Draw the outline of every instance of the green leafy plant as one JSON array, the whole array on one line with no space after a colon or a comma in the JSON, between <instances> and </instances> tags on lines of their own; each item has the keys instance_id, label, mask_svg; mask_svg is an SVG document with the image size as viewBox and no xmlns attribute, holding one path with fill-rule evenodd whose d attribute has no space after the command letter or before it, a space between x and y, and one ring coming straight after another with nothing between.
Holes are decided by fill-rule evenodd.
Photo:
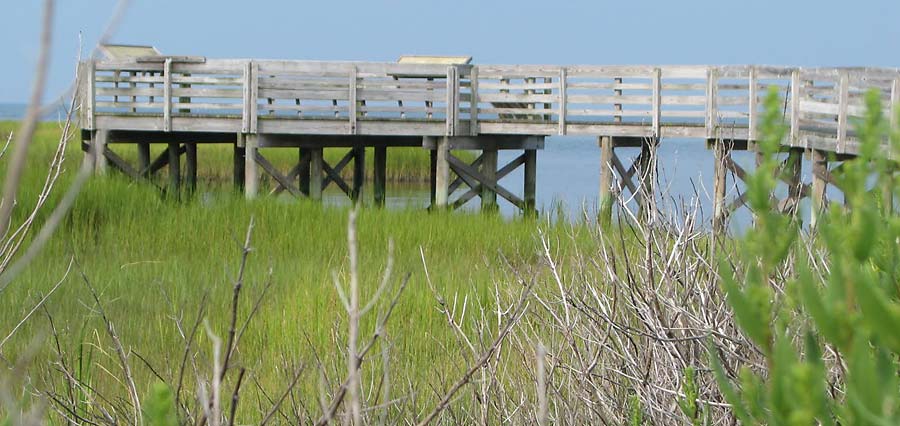
<instances>
[{"instance_id":1,"label":"green leafy plant","mask_svg":"<svg viewBox=\"0 0 900 426\"><path fill-rule=\"evenodd\" d=\"M785 134L778 108L777 94L769 92L761 134L762 165L747 180L749 203L755 218L754 225L739 242L740 259L719 262L723 285L738 325L766 357L765 368L742 367L735 376L730 378L717 355L712 356L712 365L721 392L732 407L733 415L744 424L797 425L877 425L900 424L900 363L900 290L898 257L900 253L900 219L890 214L893 192L893 168L887 155L897 151L898 137L896 130L891 136L885 121L878 92L866 95L867 114L855 125L860 142L858 157L845 163L835 178L846 199L846 206L831 205L808 240L800 240L801 228L790 216L776 212L769 196L775 190L778 151ZM682 403L682 410L690 417L691 405Z\"/></svg>"}]
</instances>

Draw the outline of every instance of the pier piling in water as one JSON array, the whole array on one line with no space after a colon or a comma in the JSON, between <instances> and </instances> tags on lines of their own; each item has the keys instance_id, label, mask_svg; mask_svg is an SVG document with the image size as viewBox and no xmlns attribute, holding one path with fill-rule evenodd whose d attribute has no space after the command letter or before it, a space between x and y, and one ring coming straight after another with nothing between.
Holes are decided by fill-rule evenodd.
<instances>
[{"instance_id":1,"label":"pier piling in water","mask_svg":"<svg viewBox=\"0 0 900 426\"><path fill-rule=\"evenodd\" d=\"M773 86L779 90L790 135L781 143L788 154L778 177L788 188L788 196L776 205L782 210L795 212L802 197L812 196L812 222L824 206L827 185L833 184L828 165L855 156L860 142L847 124L862 116L865 107L857 93L874 88L895 113L900 99L900 70L873 68L811 68L754 66L585 66L475 65L467 63L384 63L219 59L162 55L146 58L88 60L79 66L84 149L96 157L95 171L101 175L109 166L137 179L150 178L167 165L171 190L178 191L183 181L192 190L198 182L198 144L221 143L234 145L234 182L250 199L258 196L261 172L271 177L276 186L271 192L320 199L325 187L334 184L353 200L362 199L365 177L365 149L373 148L373 195L376 205L384 205L387 192L387 156L392 147L418 147L430 151L432 207L457 209L477 197L484 210L495 210L499 203L508 203L527 213L536 211L537 151L543 149L546 136L597 136L600 147L599 220L608 224L617 198L638 200L638 217L654 221L657 145L665 138L715 141L713 199L715 227L723 227L731 213L746 202L743 193L728 201L727 175L743 181L746 171L731 158L731 152L754 146L759 136L762 92ZM263 148L298 148L297 164L287 171L278 170L259 150ZM503 178L524 166L524 184L520 191L503 187ZM129 165L115 150L123 143L137 146L137 166ZM323 158L323 148L349 150L337 164L327 164ZM802 155L812 156L812 184L801 182ZM626 167L615 152L619 149L640 148L636 160ZM151 162L150 144L167 144L167 151ZM481 153L474 162L464 161L453 152L464 150ZM509 164L499 164L502 150L519 153ZM345 182L341 172L353 162L350 182ZM185 155L184 177L181 168L181 154Z\"/></svg>"}]
</instances>

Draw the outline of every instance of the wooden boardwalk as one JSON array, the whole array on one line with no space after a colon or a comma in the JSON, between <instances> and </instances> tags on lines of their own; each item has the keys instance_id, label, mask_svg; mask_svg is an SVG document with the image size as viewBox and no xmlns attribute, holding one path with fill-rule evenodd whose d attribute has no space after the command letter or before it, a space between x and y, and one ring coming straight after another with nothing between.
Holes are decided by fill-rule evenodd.
<instances>
[{"instance_id":1,"label":"wooden boardwalk","mask_svg":"<svg viewBox=\"0 0 900 426\"><path fill-rule=\"evenodd\" d=\"M353 198L361 191L364 147L375 147L375 199L383 201L385 152L391 146L420 146L432 151L434 203L439 206L463 203L479 195L485 207L495 206L497 194L525 210L533 209L536 151L542 149L547 135L595 135L600 143L601 199L626 188L637 195L651 180L653 151L662 138L702 139L717 147L716 216L721 218L742 202L724 200L726 172L741 176L744 171L729 159L731 149L752 149L758 136L763 97L772 86L779 93L789 134L783 145L790 153L784 167L798 169L801 154L813 157L814 179L808 186L796 181L783 208L791 208L805 194L824 200L824 188L830 181L828 160L849 158L858 152L859 143L850 123L864 114L864 94L874 88L881 96L885 112L893 123L900 105L900 72L895 69L857 68L801 68L758 66L606 66L454 65L230 59L158 56L123 60L100 60L81 63L82 127L90 148L99 154L98 169L109 163L136 177L146 176L168 165L178 166L182 155L186 157L186 181L196 182L196 144L217 142L235 145L235 177L251 198L257 194L259 168L273 176L281 190L317 198L329 183L337 184ZM291 147L300 149L298 165L288 172L278 171L257 151L262 147ZM521 197L499 185L498 180L520 166L525 166L525 188ZM117 142L137 145L140 165L130 166L108 146ZM322 147L348 147L348 156L333 166L322 162ZM614 150L621 147L641 147L641 153L630 167L621 163ZM524 152L511 164L498 168L497 149L515 149ZM451 154L456 149L482 150L482 155L470 165ZM154 160L149 157L149 143L168 143L168 155ZM350 184L342 181L340 171L353 162L356 176ZM176 186L181 180L180 167L172 167L171 179ZM467 187L469 191L452 201L453 191Z\"/></svg>"}]
</instances>

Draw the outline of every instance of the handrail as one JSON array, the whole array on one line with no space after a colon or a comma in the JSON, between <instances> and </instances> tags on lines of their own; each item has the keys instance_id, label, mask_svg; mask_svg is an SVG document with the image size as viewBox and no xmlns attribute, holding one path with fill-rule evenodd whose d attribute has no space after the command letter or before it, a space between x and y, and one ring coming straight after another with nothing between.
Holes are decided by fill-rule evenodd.
<instances>
[{"instance_id":1,"label":"handrail","mask_svg":"<svg viewBox=\"0 0 900 426\"><path fill-rule=\"evenodd\" d=\"M790 135L786 145L853 153L859 144L849 124L864 113L864 91L877 90L894 125L900 99L900 70L891 68L811 68L745 65L737 66L686 65L454 65L231 59L209 59L204 62L180 62L169 59L161 62L92 60L78 67L91 78L83 78L84 128L134 128L168 131L233 131L250 134L264 131L360 134L383 134L420 132L423 136L497 134L580 135L651 137L681 137L757 139L761 94L774 86L781 95ZM173 99L179 99L173 112Z\"/></svg>"}]
</instances>

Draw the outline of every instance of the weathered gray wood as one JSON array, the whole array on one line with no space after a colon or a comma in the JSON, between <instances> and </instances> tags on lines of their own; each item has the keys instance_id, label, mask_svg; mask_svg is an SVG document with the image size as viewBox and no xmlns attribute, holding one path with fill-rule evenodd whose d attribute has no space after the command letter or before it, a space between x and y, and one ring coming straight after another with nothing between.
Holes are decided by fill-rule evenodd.
<instances>
[{"instance_id":1,"label":"weathered gray wood","mask_svg":"<svg viewBox=\"0 0 900 426\"><path fill-rule=\"evenodd\" d=\"M375 205L381 207L385 205L387 175L386 171L387 165L387 147L385 146L382 145L374 147L373 176L373 188Z\"/></svg>"},{"instance_id":2,"label":"weathered gray wood","mask_svg":"<svg viewBox=\"0 0 900 426\"><path fill-rule=\"evenodd\" d=\"M93 132L91 141L92 155L94 159L94 170L95 174L102 175L106 173L107 169L107 158L102 154L106 151L106 147L109 141L109 131L105 129L100 129Z\"/></svg>"},{"instance_id":3,"label":"weathered gray wood","mask_svg":"<svg viewBox=\"0 0 900 426\"><path fill-rule=\"evenodd\" d=\"M181 171L180 162L181 148L178 143L169 143L167 151L168 155L168 164L169 186L170 193L177 194L180 189L181 181Z\"/></svg>"},{"instance_id":4,"label":"weathered gray wood","mask_svg":"<svg viewBox=\"0 0 900 426\"><path fill-rule=\"evenodd\" d=\"M255 152L255 162L265 170L275 181L279 183L280 187L286 190L296 197L302 197L303 194L292 184L291 179L281 174L279 170L270 162L257 150Z\"/></svg>"},{"instance_id":5,"label":"weathered gray wood","mask_svg":"<svg viewBox=\"0 0 900 426\"><path fill-rule=\"evenodd\" d=\"M489 149L483 150L481 155L482 161L480 165L481 174L490 182L497 184L498 151L495 149ZM481 194L480 193L482 211L489 212L497 211L497 194L487 185L482 185Z\"/></svg>"},{"instance_id":6,"label":"weathered gray wood","mask_svg":"<svg viewBox=\"0 0 900 426\"><path fill-rule=\"evenodd\" d=\"M720 139L707 140L709 145L714 147L714 164L713 207L714 212L713 227L716 232L723 232L725 229L728 212L725 205L726 187L726 179L727 173L726 162L730 155L730 150L728 144L724 141Z\"/></svg>"},{"instance_id":7,"label":"weathered gray wood","mask_svg":"<svg viewBox=\"0 0 900 426\"><path fill-rule=\"evenodd\" d=\"M447 154L448 166L461 178L465 181L467 185L474 188L480 184L484 187L488 187L494 192L513 204L520 209L524 209L524 200L504 188L467 164L451 154Z\"/></svg>"},{"instance_id":8,"label":"weathered gray wood","mask_svg":"<svg viewBox=\"0 0 900 426\"><path fill-rule=\"evenodd\" d=\"M172 89L171 77L171 69L172 61L170 57L165 60L163 72L164 72L164 81L163 96L164 100L163 109L163 130L167 132L172 130L172 115L171 111L172 107L172 97L171 93Z\"/></svg>"},{"instance_id":9,"label":"weathered gray wood","mask_svg":"<svg viewBox=\"0 0 900 426\"><path fill-rule=\"evenodd\" d=\"M810 226L815 227L818 221L819 216L823 213L826 206L826 191L828 175L828 162L827 153L815 149L811 151L812 174L812 191L811 195L812 201L810 222Z\"/></svg>"},{"instance_id":10,"label":"weathered gray wood","mask_svg":"<svg viewBox=\"0 0 900 426\"><path fill-rule=\"evenodd\" d=\"M451 66L446 69L446 89L445 93L446 97L445 102L445 117L446 127L445 136L453 136L455 133L454 110L459 105L454 105L455 95L455 85L456 67Z\"/></svg>"},{"instance_id":11,"label":"weathered gray wood","mask_svg":"<svg viewBox=\"0 0 900 426\"><path fill-rule=\"evenodd\" d=\"M649 224L655 222L656 210L655 195L656 163L656 150L659 141L654 139L648 139L643 144L641 150L641 154L636 161L640 179L639 200L639 219L646 220Z\"/></svg>"},{"instance_id":12,"label":"weathered gray wood","mask_svg":"<svg viewBox=\"0 0 900 426\"><path fill-rule=\"evenodd\" d=\"M755 142L758 138L757 132L758 120L758 98L757 71L756 67L751 67L749 71L749 81L748 85L749 97L749 101L748 110L749 114L748 121L748 138Z\"/></svg>"},{"instance_id":13,"label":"weathered gray wood","mask_svg":"<svg viewBox=\"0 0 900 426\"><path fill-rule=\"evenodd\" d=\"M197 145L194 143L185 143L185 181L187 188L190 192L194 192L197 187L197 168L198 164L197 151Z\"/></svg>"},{"instance_id":14,"label":"weathered gray wood","mask_svg":"<svg viewBox=\"0 0 900 426\"><path fill-rule=\"evenodd\" d=\"M478 127L479 103L479 86L480 86L478 73L478 69L476 66L471 70L470 79L471 84L470 89L471 93L470 100L470 106L469 110L470 116L470 135L477 136L479 132Z\"/></svg>"},{"instance_id":15,"label":"weathered gray wood","mask_svg":"<svg viewBox=\"0 0 900 426\"><path fill-rule=\"evenodd\" d=\"M567 72L566 68L560 68L558 80L558 94L559 98L558 103L558 124L559 128L558 135L566 135L566 120L568 103L567 96Z\"/></svg>"},{"instance_id":16,"label":"weathered gray wood","mask_svg":"<svg viewBox=\"0 0 900 426\"><path fill-rule=\"evenodd\" d=\"M843 72L840 74L839 85L839 92L838 101L839 107L837 137L837 152L842 153L844 152L847 141L849 96L849 76L847 72Z\"/></svg>"},{"instance_id":17,"label":"weathered gray wood","mask_svg":"<svg viewBox=\"0 0 900 426\"><path fill-rule=\"evenodd\" d=\"M322 200L323 181L324 161L322 147L310 148L310 170L309 195L312 200Z\"/></svg>"},{"instance_id":18,"label":"weathered gray wood","mask_svg":"<svg viewBox=\"0 0 900 426\"><path fill-rule=\"evenodd\" d=\"M529 149L524 151L524 180L523 184L524 204L523 210L526 215L536 215L536 194L537 172L537 150Z\"/></svg>"},{"instance_id":19,"label":"weathered gray wood","mask_svg":"<svg viewBox=\"0 0 900 426\"><path fill-rule=\"evenodd\" d=\"M252 61L250 69L250 108L249 112L250 120L250 125L249 132L254 134L258 132L258 121L259 75L259 65L256 61Z\"/></svg>"},{"instance_id":20,"label":"weathered gray wood","mask_svg":"<svg viewBox=\"0 0 900 426\"><path fill-rule=\"evenodd\" d=\"M661 99L661 70L658 68L654 68L652 76L652 118L653 136L657 138L661 137L661 133L660 129L661 123L662 97Z\"/></svg>"},{"instance_id":21,"label":"weathered gray wood","mask_svg":"<svg viewBox=\"0 0 900 426\"><path fill-rule=\"evenodd\" d=\"M800 121L800 70L795 70L791 73L790 96L791 103L790 130L790 141L792 146L800 146L800 129L799 125Z\"/></svg>"},{"instance_id":22,"label":"weathered gray wood","mask_svg":"<svg viewBox=\"0 0 900 426\"><path fill-rule=\"evenodd\" d=\"M718 125L718 115L717 111L718 93L718 70L714 68L710 68L708 72L707 81L708 85L706 95L706 111L707 115L706 122L706 135L707 139L714 139L717 137L716 133Z\"/></svg>"},{"instance_id":23,"label":"weathered gray wood","mask_svg":"<svg viewBox=\"0 0 900 426\"><path fill-rule=\"evenodd\" d=\"M84 103L85 104L87 121L87 129L92 130L96 129L95 125L94 116L96 97L95 93L96 87L96 74L95 69L96 63L93 59L86 63L86 70L87 74L86 81L86 99Z\"/></svg>"},{"instance_id":24,"label":"weathered gray wood","mask_svg":"<svg viewBox=\"0 0 900 426\"><path fill-rule=\"evenodd\" d=\"M245 151L244 174L244 191L246 199L253 199L257 196L259 188L259 177L258 164L256 160L258 147L258 137L254 134L249 134L245 136Z\"/></svg>"},{"instance_id":25,"label":"weathered gray wood","mask_svg":"<svg viewBox=\"0 0 900 426\"><path fill-rule=\"evenodd\" d=\"M348 91L349 107L349 127L348 134L357 134L357 121L358 115L357 86L358 80L356 67L351 67L349 73Z\"/></svg>"},{"instance_id":26,"label":"weathered gray wood","mask_svg":"<svg viewBox=\"0 0 900 426\"><path fill-rule=\"evenodd\" d=\"M449 196L448 190L450 182L450 165L449 160L450 154L449 152L450 138L445 136L437 138L436 155L435 186L435 207L439 208L445 208L448 206Z\"/></svg>"},{"instance_id":27,"label":"weathered gray wood","mask_svg":"<svg viewBox=\"0 0 900 426\"><path fill-rule=\"evenodd\" d=\"M600 159L599 206L598 218L601 223L606 224L610 223L611 219L613 200L612 192L613 176L614 139L609 136L600 136L598 140L601 152Z\"/></svg>"}]
</instances>

